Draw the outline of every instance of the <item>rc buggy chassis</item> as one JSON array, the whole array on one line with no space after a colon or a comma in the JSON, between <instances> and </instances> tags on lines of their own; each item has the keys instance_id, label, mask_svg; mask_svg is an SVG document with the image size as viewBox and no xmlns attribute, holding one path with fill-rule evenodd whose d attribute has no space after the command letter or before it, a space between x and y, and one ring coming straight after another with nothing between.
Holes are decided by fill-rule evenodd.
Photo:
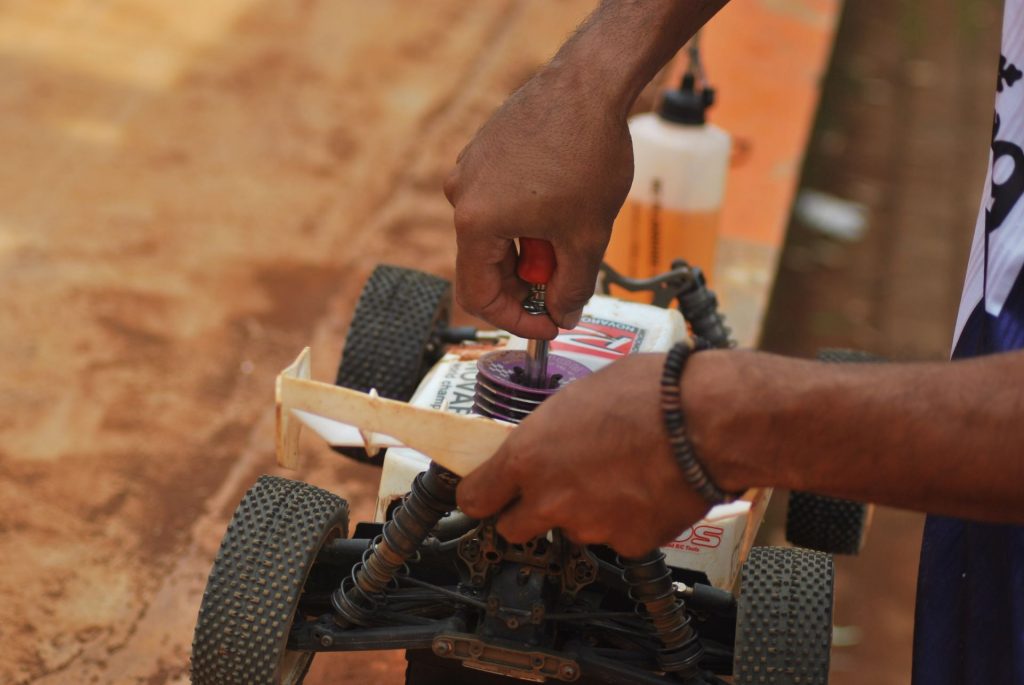
<instances>
[{"instance_id":1,"label":"rc buggy chassis","mask_svg":"<svg viewBox=\"0 0 1024 685\"><path fill-rule=\"evenodd\" d=\"M493 520L471 520L454 504L458 474L487 456L513 426L475 414L521 419L544 398L525 392L501 395L477 372L479 359L489 353L522 349L526 342L503 334L447 326L452 289L442 278L384 265L371 275L354 315L335 386L310 380L306 353L278 378L278 461L294 466L299 428L310 428L347 456L382 465L375 521L349 526L347 503L339 496L301 482L264 476L247 492L234 514L208 579L193 642L192 682L198 685L301 683L316 652L401 649L408 653L407 683L578 682L711 684L731 676L734 683L822 684L827 682L833 589L832 552L855 552L861 543L866 509L862 505L800 494L790 510L790 537L819 549L751 547L770 492L755 489L733 504L720 506L665 547L641 558L623 559L606 547L578 545L556 530L522 545L509 544L496 532ZM639 283L604 268L604 279L631 290L652 289L657 307L595 295L576 330L561 332L550 352L594 370L629 353L663 351L692 331L720 346L728 345L728 333L699 272L679 262L670 274Z\"/></svg>"}]
</instances>

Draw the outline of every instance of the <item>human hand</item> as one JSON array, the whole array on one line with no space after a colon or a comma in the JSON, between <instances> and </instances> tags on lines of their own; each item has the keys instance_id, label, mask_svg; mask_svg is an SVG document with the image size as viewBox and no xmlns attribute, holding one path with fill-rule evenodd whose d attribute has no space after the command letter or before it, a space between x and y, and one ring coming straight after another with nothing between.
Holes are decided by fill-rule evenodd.
<instances>
[{"instance_id":1,"label":"human hand","mask_svg":"<svg viewBox=\"0 0 1024 685\"><path fill-rule=\"evenodd\" d=\"M459 506L470 517L483 518L498 514L497 530L510 542L521 542L559 527L572 539L581 544L606 544L625 556L639 556L670 540L705 514L709 505L688 486L670 448L661 413L659 383L665 355L630 355L593 375L570 384L549 398L512 433L494 456L463 479L457 491Z\"/></svg>"},{"instance_id":2,"label":"human hand","mask_svg":"<svg viewBox=\"0 0 1024 685\"><path fill-rule=\"evenodd\" d=\"M606 101L582 86L567 67L548 66L504 103L463 150L445 184L445 194L453 206L458 252L456 267L456 295L460 304L468 311L520 337L553 339L559 326L572 329L578 321L583 307L593 293L598 269L610 236L612 224L632 182L632 146L623 110L602 104ZM529 287L516 276L516 237L542 238L553 245L557 264L547 288L546 301L550 318L528 316L521 306Z\"/></svg>"}]
</instances>

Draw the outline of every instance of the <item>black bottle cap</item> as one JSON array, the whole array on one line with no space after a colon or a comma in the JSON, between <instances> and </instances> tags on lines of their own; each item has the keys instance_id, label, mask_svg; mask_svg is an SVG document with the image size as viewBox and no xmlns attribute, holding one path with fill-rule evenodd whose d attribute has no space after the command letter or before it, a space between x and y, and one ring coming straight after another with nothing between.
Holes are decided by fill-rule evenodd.
<instances>
[{"instance_id":1,"label":"black bottle cap","mask_svg":"<svg viewBox=\"0 0 1024 685\"><path fill-rule=\"evenodd\" d=\"M706 87L698 92L694 76L688 73L684 76L679 89L666 91L658 112L659 116L666 120L686 125L702 125L706 123L706 110L714 103L715 93L714 89Z\"/></svg>"}]
</instances>

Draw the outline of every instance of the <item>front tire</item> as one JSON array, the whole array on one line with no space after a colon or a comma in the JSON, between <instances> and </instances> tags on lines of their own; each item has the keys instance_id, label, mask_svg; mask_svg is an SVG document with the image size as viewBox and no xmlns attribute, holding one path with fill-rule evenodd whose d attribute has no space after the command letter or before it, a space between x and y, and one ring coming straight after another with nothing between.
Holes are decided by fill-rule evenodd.
<instances>
[{"instance_id":1,"label":"front tire","mask_svg":"<svg viewBox=\"0 0 1024 685\"><path fill-rule=\"evenodd\" d=\"M410 400L422 378L443 353L441 333L448 323L452 299L452 285L442 278L416 270L381 264L375 268L362 291L348 332L336 379L336 385L364 392L374 389L384 398L405 401ZM361 447L336 447L336 451L356 460L379 465L383 463L383 452L372 457Z\"/></svg>"},{"instance_id":2,"label":"front tire","mask_svg":"<svg viewBox=\"0 0 1024 685\"><path fill-rule=\"evenodd\" d=\"M311 665L313 653L287 650L287 641L304 586L318 552L328 540L348 535L348 506L343 498L301 482L263 475L244 496L229 525L213 565L204 594L192 644L191 681L193 685L299 685Z\"/></svg>"}]
</instances>

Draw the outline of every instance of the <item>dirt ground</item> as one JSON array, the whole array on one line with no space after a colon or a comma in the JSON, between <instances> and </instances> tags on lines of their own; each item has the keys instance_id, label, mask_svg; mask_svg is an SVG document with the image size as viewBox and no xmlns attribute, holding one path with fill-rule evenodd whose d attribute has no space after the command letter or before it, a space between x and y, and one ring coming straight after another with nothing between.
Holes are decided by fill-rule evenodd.
<instances>
[{"instance_id":1,"label":"dirt ground","mask_svg":"<svg viewBox=\"0 0 1024 685\"><path fill-rule=\"evenodd\" d=\"M590 0L403 3L119 0L25 1L8 6L0 26L0 424L0 684L174 684L187 682L189 642L206 574L230 513L248 485L272 463L272 377L306 344L314 345L314 376L330 376L358 290L375 262L386 261L451 275L454 248L440 179L461 145L491 109L549 55L592 5ZM837 68L805 183L861 200L872 208L872 230L861 244L837 245L795 226L765 343L774 349L804 353L823 343L862 346L899 357L938 358L945 354L984 158L998 22L993 2L963 0L952 8L910 0L900 3L853 3L838 46ZM886 511L879 516L868 557L842 565L838 620L862 630L861 644L835 652L836 680L857 670L860 682L904 683L918 518ZM311 442L301 478L348 496L356 519L369 518L376 484L374 471L339 460ZM310 683L399 682L399 655L317 658Z\"/></svg>"}]
</instances>

